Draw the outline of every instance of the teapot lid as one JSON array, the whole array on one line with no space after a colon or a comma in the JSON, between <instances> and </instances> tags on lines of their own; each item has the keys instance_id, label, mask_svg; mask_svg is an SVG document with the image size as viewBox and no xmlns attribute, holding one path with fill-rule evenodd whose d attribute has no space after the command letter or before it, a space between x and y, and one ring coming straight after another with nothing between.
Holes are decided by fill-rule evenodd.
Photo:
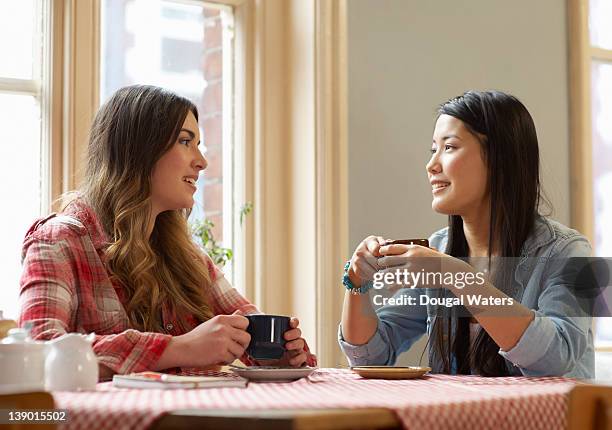
<instances>
[{"instance_id":1,"label":"teapot lid","mask_svg":"<svg viewBox=\"0 0 612 430\"><path fill-rule=\"evenodd\" d=\"M91 333L87 335L80 333L70 332L72 333L66 333L49 341L49 344L54 345L62 345L69 348L74 347L79 347L83 345L90 344L95 340L95 333Z\"/></svg>"},{"instance_id":2,"label":"teapot lid","mask_svg":"<svg viewBox=\"0 0 612 430\"><path fill-rule=\"evenodd\" d=\"M38 342L31 339L30 334L32 326L32 322L26 322L22 328L13 328L8 331L8 336L1 340L0 343L2 350L13 351L19 351L28 350L44 348L44 342Z\"/></svg>"},{"instance_id":3,"label":"teapot lid","mask_svg":"<svg viewBox=\"0 0 612 430\"><path fill-rule=\"evenodd\" d=\"M13 328L8 331L6 338L2 339L1 343L5 344L28 343L32 342L32 339L30 338L30 334L33 324L30 320L24 323L23 327Z\"/></svg>"},{"instance_id":4,"label":"teapot lid","mask_svg":"<svg viewBox=\"0 0 612 430\"><path fill-rule=\"evenodd\" d=\"M29 339L29 331L23 328L13 328L8 331L7 337L2 340L3 344L26 343Z\"/></svg>"}]
</instances>

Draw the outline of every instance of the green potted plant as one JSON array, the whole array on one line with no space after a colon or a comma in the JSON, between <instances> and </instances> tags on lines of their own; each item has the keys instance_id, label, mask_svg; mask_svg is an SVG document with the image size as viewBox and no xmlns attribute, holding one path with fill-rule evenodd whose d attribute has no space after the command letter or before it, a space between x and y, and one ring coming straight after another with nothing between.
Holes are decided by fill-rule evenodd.
<instances>
[{"instance_id":1,"label":"green potted plant","mask_svg":"<svg viewBox=\"0 0 612 430\"><path fill-rule=\"evenodd\" d=\"M233 258L233 253L232 249L223 247L214 239L213 230L215 224L210 220L206 218L202 220L196 220L190 223L192 235L200 245L211 258L215 264L222 267ZM242 206L239 213L240 219L240 225L242 225L245 217L252 211L253 207L252 203L248 202Z\"/></svg>"}]
</instances>

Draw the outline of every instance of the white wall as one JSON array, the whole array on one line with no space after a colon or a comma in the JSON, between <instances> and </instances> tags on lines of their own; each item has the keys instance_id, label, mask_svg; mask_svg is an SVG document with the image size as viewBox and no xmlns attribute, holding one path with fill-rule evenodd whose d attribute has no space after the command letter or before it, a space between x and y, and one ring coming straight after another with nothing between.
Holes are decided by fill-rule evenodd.
<instances>
[{"instance_id":1,"label":"white wall","mask_svg":"<svg viewBox=\"0 0 612 430\"><path fill-rule=\"evenodd\" d=\"M446 224L446 217L432 213L431 194L424 167L429 155L436 108L440 103L469 89L498 89L514 94L526 105L534 118L538 132L543 170L543 185L554 206L553 217L564 223L569 224L569 164L566 9L564 0L435 0L348 0L349 154L349 245L352 250L362 238L370 234L378 234L388 237L424 237ZM424 343L414 347L408 361L415 363L423 347Z\"/></svg>"}]
</instances>

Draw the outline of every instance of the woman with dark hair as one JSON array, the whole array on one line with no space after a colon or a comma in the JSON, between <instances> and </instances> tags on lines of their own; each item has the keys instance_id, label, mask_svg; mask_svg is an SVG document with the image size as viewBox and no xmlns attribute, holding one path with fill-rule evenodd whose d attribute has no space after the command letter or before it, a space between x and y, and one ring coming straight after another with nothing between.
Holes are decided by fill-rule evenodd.
<instances>
[{"instance_id":1,"label":"woman with dark hair","mask_svg":"<svg viewBox=\"0 0 612 430\"><path fill-rule=\"evenodd\" d=\"M470 91L440 106L433 136L432 154L426 169L432 188L434 211L449 215L449 225L429 238L430 248L418 245L386 244L382 237L370 236L359 244L346 268L343 282L347 289L338 340L352 365L394 364L399 353L406 350L425 333L429 334L429 362L434 372L493 376L516 375L559 375L594 378L594 354L590 315L575 293L577 264L566 264L571 259L590 257L591 248L585 236L540 214L539 148L534 123L525 106L513 96L494 91ZM385 278L397 287L414 287L400 289L395 297L405 296L404 300L375 309L367 292L372 282L399 271L417 273L436 282L409 285L398 277ZM449 274L451 281L441 283Z\"/></svg>"},{"instance_id":2,"label":"woman with dark hair","mask_svg":"<svg viewBox=\"0 0 612 430\"><path fill-rule=\"evenodd\" d=\"M23 248L23 273L20 284L21 322L32 321L32 338L41 340L50 339L67 332L97 333L93 347L100 364L101 375L104 379L114 373L125 373L181 367L205 367L231 362L238 358L248 363L254 363L244 352L250 340L246 315L260 312L231 286L211 260L192 240L187 224L199 173L208 166L199 146L198 110L189 100L158 87L137 85L120 89L102 106L96 115L90 133L84 182L63 211L35 222L26 235ZM315 357L308 352L296 319L292 318L289 329L285 334L287 352L282 360L283 364L297 366L316 363Z\"/></svg>"}]
</instances>

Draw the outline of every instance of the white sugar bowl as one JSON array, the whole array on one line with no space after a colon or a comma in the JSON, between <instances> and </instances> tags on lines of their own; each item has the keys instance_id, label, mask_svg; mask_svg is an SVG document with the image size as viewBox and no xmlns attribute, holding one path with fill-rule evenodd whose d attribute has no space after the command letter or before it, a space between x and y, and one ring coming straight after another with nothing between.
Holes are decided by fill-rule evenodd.
<instances>
[{"instance_id":1,"label":"white sugar bowl","mask_svg":"<svg viewBox=\"0 0 612 430\"><path fill-rule=\"evenodd\" d=\"M26 328L14 328L8 331L8 336L0 341L0 394L19 393L37 391L44 391L45 387L45 342L32 341L29 337L29 330Z\"/></svg>"}]
</instances>

